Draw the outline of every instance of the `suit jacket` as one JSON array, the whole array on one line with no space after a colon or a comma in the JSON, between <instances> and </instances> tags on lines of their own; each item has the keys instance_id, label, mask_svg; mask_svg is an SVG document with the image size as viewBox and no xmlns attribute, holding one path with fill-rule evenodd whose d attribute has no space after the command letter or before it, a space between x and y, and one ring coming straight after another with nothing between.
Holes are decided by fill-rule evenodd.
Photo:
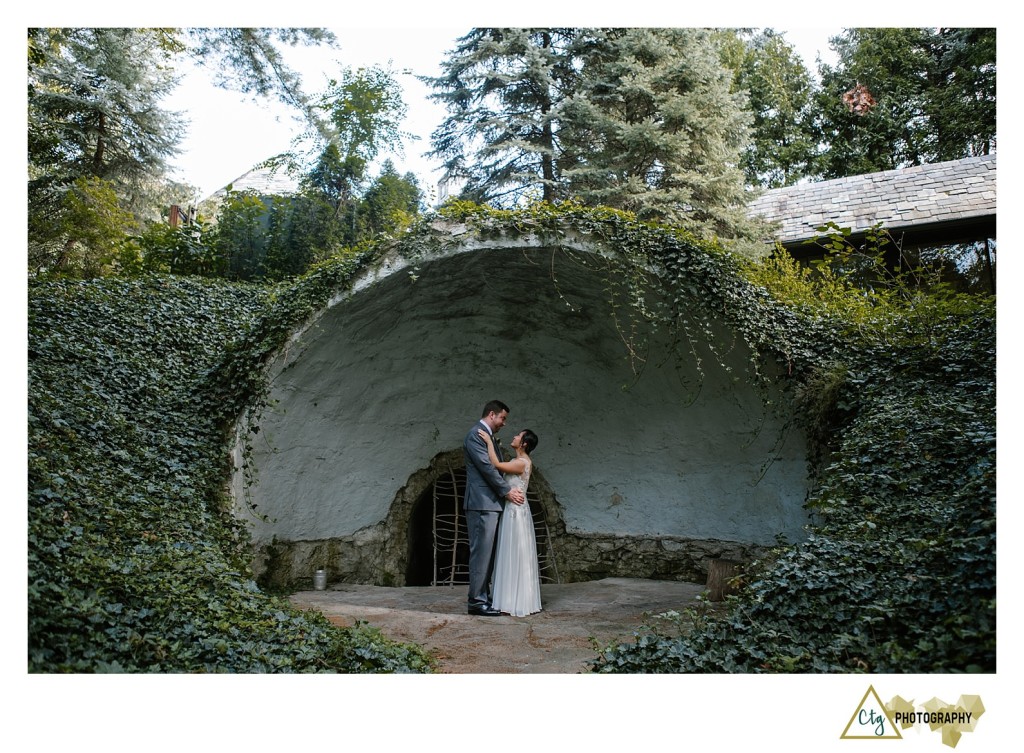
<instances>
[{"instance_id":1,"label":"suit jacket","mask_svg":"<svg viewBox=\"0 0 1024 753\"><path fill-rule=\"evenodd\" d=\"M504 498L511 488L502 475L490 461L486 445L477 432L485 426L482 422L477 422L469 431L464 440L464 453L466 472L466 485L464 501L464 510L502 511L504 502Z\"/></svg>"}]
</instances>

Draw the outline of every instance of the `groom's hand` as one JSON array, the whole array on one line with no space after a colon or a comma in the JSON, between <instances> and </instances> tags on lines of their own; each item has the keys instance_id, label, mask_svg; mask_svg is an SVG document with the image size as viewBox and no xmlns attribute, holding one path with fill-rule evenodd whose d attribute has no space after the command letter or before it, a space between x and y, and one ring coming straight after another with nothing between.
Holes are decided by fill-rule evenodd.
<instances>
[{"instance_id":1,"label":"groom's hand","mask_svg":"<svg viewBox=\"0 0 1024 753\"><path fill-rule=\"evenodd\" d=\"M524 494L519 488L514 488L506 495L507 499L515 504L520 505L524 504L525 500Z\"/></svg>"}]
</instances>

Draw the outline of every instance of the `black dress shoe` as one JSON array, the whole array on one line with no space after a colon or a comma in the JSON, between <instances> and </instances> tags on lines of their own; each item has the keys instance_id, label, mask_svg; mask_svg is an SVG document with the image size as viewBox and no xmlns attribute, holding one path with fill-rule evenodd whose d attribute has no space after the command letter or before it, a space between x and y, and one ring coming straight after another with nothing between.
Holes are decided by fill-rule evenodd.
<instances>
[{"instance_id":1,"label":"black dress shoe","mask_svg":"<svg viewBox=\"0 0 1024 753\"><path fill-rule=\"evenodd\" d=\"M485 616L489 617L494 616L499 616L503 613L488 606L482 606L478 607L468 607L468 614L478 616Z\"/></svg>"}]
</instances>

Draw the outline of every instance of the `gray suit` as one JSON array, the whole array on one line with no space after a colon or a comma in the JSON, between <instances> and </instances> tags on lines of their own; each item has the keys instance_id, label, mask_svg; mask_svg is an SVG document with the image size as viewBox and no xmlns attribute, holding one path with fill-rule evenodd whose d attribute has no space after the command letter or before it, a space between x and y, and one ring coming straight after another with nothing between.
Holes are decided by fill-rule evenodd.
<instances>
[{"instance_id":1,"label":"gray suit","mask_svg":"<svg viewBox=\"0 0 1024 753\"><path fill-rule=\"evenodd\" d=\"M466 472L466 484L464 506L470 547L468 604L470 608L490 606L490 585L498 521L504 504L504 498L511 488L491 462L485 442L477 433L479 429L490 430L482 421L476 423L468 432L464 441L464 453Z\"/></svg>"}]
</instances>

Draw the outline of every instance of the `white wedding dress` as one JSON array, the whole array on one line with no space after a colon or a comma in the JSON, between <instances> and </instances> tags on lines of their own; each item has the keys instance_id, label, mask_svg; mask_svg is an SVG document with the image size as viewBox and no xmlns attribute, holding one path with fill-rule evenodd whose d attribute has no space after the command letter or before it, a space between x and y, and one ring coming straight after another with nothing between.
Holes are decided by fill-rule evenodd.
<instances>
[{"instance_id":1,"label":"white wedding dress","mask_svg":"<svg viewBox=\"0 0 1024 753\"><path fill-rule=\"evenodd\" d=\"M522 505L506 502L499 522L492 586L492 608L519 617L541 611L539 568L533 519L528 501ZM520 488L525 496L533 463L526 457L526 467L521 475L507 474L506 479L513 487Z\"/></svg>"}]
</instances>

